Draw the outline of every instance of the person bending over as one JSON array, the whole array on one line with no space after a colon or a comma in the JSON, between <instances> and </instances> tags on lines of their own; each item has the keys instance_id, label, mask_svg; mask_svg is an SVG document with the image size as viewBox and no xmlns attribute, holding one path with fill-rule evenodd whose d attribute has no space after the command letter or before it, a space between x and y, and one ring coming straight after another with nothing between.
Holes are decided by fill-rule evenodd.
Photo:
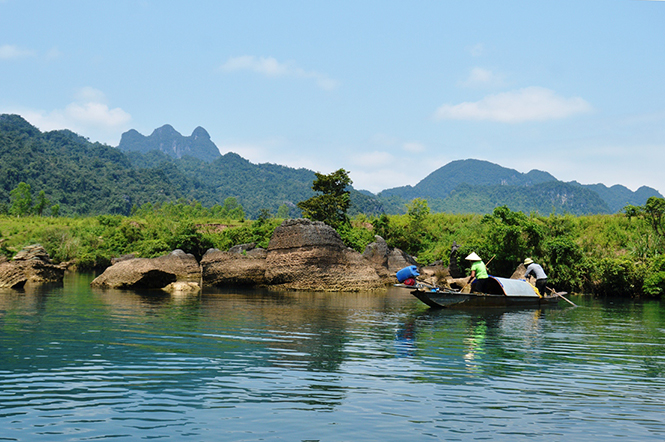
<instances>
[{"instance_id":1,"label":"person bending over","mask_svg":"<svg viewBox=\"0 0 665 442\"><path fill-rule=\"evenodd\" d=\"M535 286L543 297L546 293L547 276L541 266L533 261L531 258L527 258L524 260L524 264L526 267L526 271L524 277L526 279L532 274L536 278L536 282Z\"/></svg>"}]
</instances>

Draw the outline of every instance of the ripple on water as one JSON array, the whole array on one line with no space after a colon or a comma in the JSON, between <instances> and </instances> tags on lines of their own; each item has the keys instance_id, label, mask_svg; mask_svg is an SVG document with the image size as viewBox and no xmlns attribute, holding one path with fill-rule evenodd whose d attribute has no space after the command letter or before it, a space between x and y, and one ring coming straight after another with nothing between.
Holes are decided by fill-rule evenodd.
<instances>
[{"instance_id":1,"label":"ripple on water","mask_svg":"<svg viewBox=\"0 0 665 442\"><path fill-rule=\"evenodd\" d=\"M169 297L146 298L133 293L77 293L75 299L65 290L39 300L15 298L1 319L0 338L0 423L3 429L0 439L69 441L103 439L241 440L355 440L586 440L591 433L595 439L664 440L665 428L662 417L665 401L665 319L659 309L612 309L602 305L567 310L486 312L433 312L416 305L415 301L398 293L380 299L370 294L347 298L323 295L211 294L176 302Z\"/></svg>"}]
</instances>

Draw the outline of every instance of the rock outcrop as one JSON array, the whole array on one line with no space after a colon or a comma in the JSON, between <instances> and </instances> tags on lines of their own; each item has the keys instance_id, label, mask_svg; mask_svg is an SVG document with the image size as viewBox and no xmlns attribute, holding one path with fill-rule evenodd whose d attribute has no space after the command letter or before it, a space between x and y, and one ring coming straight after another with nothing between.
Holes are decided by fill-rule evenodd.
<instances>
[{"instance_id":1,"label":"rock outcrop","mask_svg":"<svg viewBox=\"0 0 665 442\"><path fill-rule=\"evenodd\" d=\"M45 249L41 245L35 244L24 248L11 260L0 263L0 288L11 288L18 289L23 287L28 284L60 283L63 279L66 267L62 266L54 265Z\"/></svg>"},{"instance_id":2,"label":"rock outcrop","mask_svg":"<svg viewBox=\"0 0 665 442\"><path fill-rule=\"evenodd\" d=\"M202 278L204 285L219 286L231 285L240 286L261 286L266 285L267 281L265 276L267 251L261 248L256 248L252 245L237 246L226 252L215 249L209 249L204 255L201 262Z\"/></svg>"},{"instance_id":3,"label":"rock outcrop","mask_svg":"<svg viewBox=\"0 0 665 442\"><path fill-rule=\"evenodd\" d=\"M198 283L201 278L200 266L195 257L178 249L167 255L155 258L132 258L121 260L109 267L99 276L92 281L91 287L125 289L162 289L177 281L193 282Z\"/></svg>"},{"instance_id":4,"label":"rock outcrop","mask_svg":"<svg viewBox=\"0 0 665 442\"><path fill-rule=\"evenodd\" d=\"M416 263L413 258L398 249L390 248L381 237L376 236L376 242L369 246L363 255L345 246L339 234L332 228L324 223L302 219L284 221L274 232L267 249L255 248L255 244L238 245L226 252L215 249L208 249L201 262L203 284L213 286L263 286L281 289L321 291L354 291L375 289L396 281L395 272L402 268Z\"/></svg>"},{"instance_id":5,"label":"rock outcrop","mask_svg":"<svg viewBox=\"0 0 665 442\"><path fill-rule=\"evenodd\" d=\"M376 289L395 282L395 272L409 265L415 264L413 258L399 250L390 248L381 237L376 236L376 242L365 251L365 256L345 246L339 234L331 227L323 223L304 219L286 220L274 231L267 249L257 248L255 243L237 245L227 252L212 248L204 255L199 266L194 257L177 250L166 256L152 259L125 257L115 260L114 264L91 283L93 287L126 289L157 288L173 292L191 291L197 289L191 284L200 282L204 286L255 286L294 290L327 291L355 291Z\"/></svg>"},{"instance_id":6,"label":"rock outcrop","mask_svg":"<svg viewBox=\"0 0 665 442\"><path fill-rule=\"evenodd\" d=\"M346 247L338 233L331 227L321 222L303 219L285 220L275 231L268 245L265 276L267 284L274 287L299 290L332 291L353 291L374 289L384 286L383 282L372 265L364 259L360 253Z\"/></svg>"},{"instance_id":7,"label":"rock outcrop","mask_svg":"<svg viewBox=\"0 0 665 442\"><path fill-rule=\"evenodd\" d=\"M375 269L380 276L385 279L391 279L391 283L395 276L396 272L408 266L417 264L413 257L407 254L398 248L391 248L381 236L375 235L375 241L367 246L364 251L363 256Z\"/></svg>"},{"instance_id":8,"label":"rock outcrop","mask_svg":"<svg viewBox=\"0 0 665 442\"><path fill-rule=\"evenodd\" d=\"M218 159L221 155L216 145L211 141L210 136L206 130L201 127L197 127L188 138L183 136L170 125L167 124L159 128L155 129L151 135L147 137L132 129L122 134L118 149L122 151L135 151L146 153L156 149L174 158L181 158L184 156L191 156L209 162Z\"/></svg>"}]
</instances>

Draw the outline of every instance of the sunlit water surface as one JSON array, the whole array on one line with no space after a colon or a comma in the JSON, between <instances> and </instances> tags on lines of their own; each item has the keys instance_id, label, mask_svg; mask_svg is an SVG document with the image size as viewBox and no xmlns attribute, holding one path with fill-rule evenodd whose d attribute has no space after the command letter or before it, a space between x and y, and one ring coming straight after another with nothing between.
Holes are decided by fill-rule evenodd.
<instances>
[{"instance_id":1,"label":"sunlit water surface","mask_svg":"<svg viewBox=\"0 0 665 442\"><path fill-rule=\"evenodd\" d=\"M0 292L0 440L25 441L141 440L146 439L209 441L282 441L579 440L665 440L665 314L663 302L610 302L574 296L578 309L565 304L544 310L430 311L402 288L370 293L277 293L265 291L208 291L191 297L145 292L90 290L90 275L69 274L63 286Z\"/></svg>"}]
</instances>

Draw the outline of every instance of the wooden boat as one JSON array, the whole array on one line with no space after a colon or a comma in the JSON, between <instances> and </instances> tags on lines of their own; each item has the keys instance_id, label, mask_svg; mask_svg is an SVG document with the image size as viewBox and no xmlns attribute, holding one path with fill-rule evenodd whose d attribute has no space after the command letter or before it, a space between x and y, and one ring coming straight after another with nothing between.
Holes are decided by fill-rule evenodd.
<instances>
[{"instance_id":1,"label":"wooden boat","mask_svg":"<svg viewBox=\"0 0 665 442\"><path fill-rule=\"evenodd\" d=\"M490 276L486 284L486 293L463 293L457 290L434 287L422 282L417 281L413 284L396 284L396 286L412 289L411 294L429 306L435 308L485 307L539 307L549 305L556 305L566 292L554 293L543 296L539 294L533 286L524 280L512 279Z\"/></svg>"}]
</instances>

